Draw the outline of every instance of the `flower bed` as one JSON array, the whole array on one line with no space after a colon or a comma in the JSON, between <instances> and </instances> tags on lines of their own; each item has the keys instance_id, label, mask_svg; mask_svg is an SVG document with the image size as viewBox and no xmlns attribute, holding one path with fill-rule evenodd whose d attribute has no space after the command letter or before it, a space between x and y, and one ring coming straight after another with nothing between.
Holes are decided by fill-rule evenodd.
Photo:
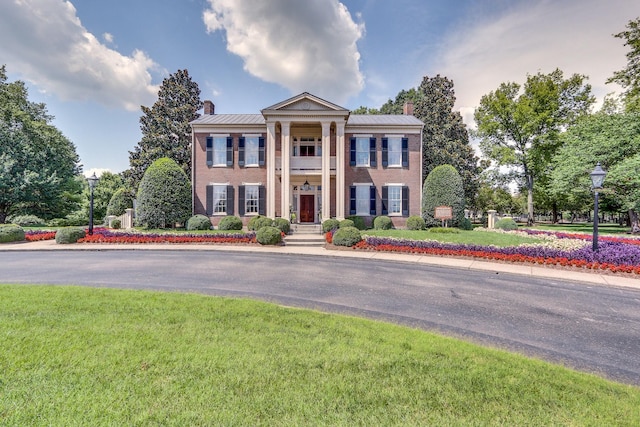
<instances>
[{"instance_id":1,"label":"flower bed","mask_svg":"<svg viewBox=\"0 0 640 427\"><path fill-rule=\"evenodd\" d=\"M34 241L51 240L55 239L56 231L44 230L29 230L25 232L25 240L30 241Z\"/></svg>"},{"instance_id":2,"label":"flower bed","mask_svg":"<svg viewBox=\"0 0 640 427\"><path fill-rule=\"evenodd\" d=\"M165 234L129 232L116 232L105 229L94 230L94 235L88 235L84 238L79 240L78 243L103 243L126 244L171 243L173 244L188 243L215 243L217 244L256 243L255 233L242 233L194 234Z\"/></svg>"}]
</instances>

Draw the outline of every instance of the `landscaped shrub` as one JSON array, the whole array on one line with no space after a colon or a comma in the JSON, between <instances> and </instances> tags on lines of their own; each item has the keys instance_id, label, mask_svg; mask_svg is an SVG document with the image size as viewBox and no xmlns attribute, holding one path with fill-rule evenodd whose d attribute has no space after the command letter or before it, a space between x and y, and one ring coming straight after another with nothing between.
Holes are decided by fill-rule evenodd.
<instances>
[{"instance_id":1,"label":"landscaped shrub","mask_svg":"<svg viewBox=\"0 0 640 427\"><path fill-rule=\"evenodd\" d=\"M425 227L425 222L423 218L419 216L411 216L407 219L406 226L408 230L423 230Z\"/></svg>"},{"instance_id":2,"label":"landscaped shrub","mask_svg":"<svg viewBox=\"0 0 640 427\"><path fill-rule=\"evenodd\" d=\"M500 229L507 231L509 231L516 230L518 227L517 223L511 218L504 218L502 219L501 219L495 223L495 228Z\"/></svg>"},{"instance_id":3,"label":"landscaped shrub","mask_svg":"<svg viewBox=\"0 0 640 427\"><path fill-rule=\"evenodd\" d=\"M127 209L133 209L133 197L130 190L124 188L120 188L113 194L107 206L106 213L107 216L120 216L124 214Z\"/></svg>"},{"instance_id":4,"label":"landscaped shrub","mask_svg":"<svg viewBox=\"0 0 640 427\"><path fill-rule=\"evenodd\" d=\"M112 229L120 229L121 227L121 221L118 219L114 219L111 221L111 225L110 225Z\"/></svg>"},{"instance_id":5,"label":"landscaped shrub","mask_svg":"<svg viewBox=\"0 0 640 427\"><path fill-rule=\"evenodd\" d=\"M76 243L79 239L84 238L86 234L83 228L75 227L66 227L59 229L56 233L55 240L57 244L67 244Z\"/></svg>"},{"instance_id":6,"label":"landscaped shrub","mask_svg":"<svg viewBox=\"0 0 640 427\"><path fill-rule=\"evenodd\" d=\"M34 215L17 215L10 218L9 222L18 225L22 227L44 226L46 221Z\"/></svg>"},{"instance_id":7,"label":"landscaped shrub","mask_svg":"<svg viewBox=\"0 0 640 427\"><path fill-rule=\"evenodd\" d=\"M322 229L323 233L326 233L331 230L339 227L340 221L336 220L338 219L328 219L323 222L322 225Z\"/></svg>"},{"instance_id":8,"label":"landscaped shrub","mask_svg":"<svg viewBox=\"0 0 640 427\"><path fill-rule=\"evenodd\" d=\"M257 231L261 228L267 226L272 226L274 221L270 218L260 215L251 218L247 225L248 230L251 231Z\"/></svg>"},{"instance_id":9,"label":"landscaped shrub","mask_svg":"<svg viewBox=\"0 0 640 427\"><path fill-rule=\"evenodd\" d=\"M243 226L242 220L236 216L230 215L221 219L218 225L218 230L242 230Z\"/></svg>"},{"instance_id":10,"label":"landscaped shrub","mask_svg":"<svg viewBox=\"0 0 640 427\"><path fill-rule=\"evenodd\" d=\"M351 226L349 227L342 227L337 230L333 235L332 239L332 243L337 246L345 246L349 247L353 246L362 240L361 232L355 227Z\"/></svg>"},{"instance_id":11,"label":"landscaped shrub","mask_svg":"<svg viewBox=\"0 0 640 427\"><path fill-rule=\"evenodd\" d=\"M359 216L350 216L346 218L352 221L353 221L355 227L359 230L364 230L366 227L364 218Z\"/></svg>"},{"instance_id":12,"label":"landscaped shrub","mask_svg":"<svg viewBox=\"0 0 640 427\"><path fill-rule=\"evenodd\" d=\"M435 208L439 206L448 206L452 208L453 217L450 224L456 228L464 217L464 208L465 202L464 195L464 191L462 179L457 171L453 166L447 164L438 166L432 170L424 181L422 214L427 228L441 225L441 220L435 218Z\"/></svg>"},{"instance_id":13,"label":"landscaped shrub","mask_svg":"<svg viewBox=\"0 0 640 427\"><path fill-rule=\"evenodd\" d=\"M431 233L450 234L458 234L460 233L460 229L456 228L440 227L434 227L427 230Z\"/></svg>"},{"instance_id":14,"label":"landscaped shrub","mask_svg":"<svg viewBox=\"0 0 640 427\"><path fill-rule=\"evenodd\" d=\"M182 224L188 219L191 213L191 183L183 170L174 160L167 158L162 158L153 162L147 169L139 185L137 196L137 215L136 220L139 225L149 228L171 228L177 223Z\"/></svg>"},{"instance_id":15,"label":"landscaped shrub","mask_svg":"<svg viewBox=\"0 0 640 427\"><path fill-rule=\"evenodd\" d=\"M23 229L19 225L15 224L0 224L0 243L5 243L25 240L25 233Z\"/></svg>"},{"instance_id":16,"label":"landscaped shrub","mask_svg":"<svg viewBox=\"0 0 640 427\"><path fill-rule=\"evenodd\" d=\"M345 219L339 222L339 228L351 227L355 227L353 220L349 219Z\"/></svg>"},{"instance_id":17,"label":"landscaped shrub","mask_svg":"<svg viewBox=\"0 0 640 427\"><path fill-rule=\"evenodd\" d=\"M271 226L264 226L257 230L256 235L256 241L263 245L279 245L282 241L282 235L281 230L275 227Z\"/></svg>"},{"instance_id":18,"label":"landscaped shrub","mask_svg":"<svg viewBox=\"0 0 640 427\"><path fill-rule=\"evenodd\" d=\"M197 214L189 218L187 222L186 229L189 230L211 230L212 226L210 219L206 216L201 214Z\"/></svg>"},{"instance_id":19,"label":"landscaped shrub","mask_svg":"<svg viewBox=\"0 0 640 427\"><path fill-rule=\"evenodd\" d=\"M379 216L374 219L373 225L375 230L386 230L391 229L393 228L393 224L391 219L387 216Z\"/></svg>"},{"instance_id":20,"label":"landscaped shrub","mask_svg":"<svg viewBox=\"0 0 640 427\"><path fill-rule=\"evenodd\" d=\"M465 217L460 222L458 226L460 229L469 231L472 230L473 230L473 225L470 219Z\"/></svg>"},{"instance_id":21,"label":"landscaped shrub","mask_svg":"<svg viewBox=\"0 0 640 427\"><path fill-rule=\"evenodd\" d=\"M281 230L283 233L288 234L290 231L290 223L287 219L283 218L276 218L273 222L273 226Z\"/></svg>"}]
</instances>

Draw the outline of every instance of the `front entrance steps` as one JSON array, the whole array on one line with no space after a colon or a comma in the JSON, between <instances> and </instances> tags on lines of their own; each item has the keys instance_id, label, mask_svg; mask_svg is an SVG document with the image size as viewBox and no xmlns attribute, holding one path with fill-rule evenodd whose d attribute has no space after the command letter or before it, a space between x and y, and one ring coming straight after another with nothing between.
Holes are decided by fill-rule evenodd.
<instances>
[{"instance_id":1,"label":"front entrance steps","mask_svg":"<svg viewBox=\"0 0 640 427\"><path fill-rule=\"evenodd\" d=\"M295 246L318 247L324 247L325 243L325 237L322 232L322 228L320 224L291 224L291 233L293 234L287 235L284 239L285 246Z\"/></svg>"}]
</instances>

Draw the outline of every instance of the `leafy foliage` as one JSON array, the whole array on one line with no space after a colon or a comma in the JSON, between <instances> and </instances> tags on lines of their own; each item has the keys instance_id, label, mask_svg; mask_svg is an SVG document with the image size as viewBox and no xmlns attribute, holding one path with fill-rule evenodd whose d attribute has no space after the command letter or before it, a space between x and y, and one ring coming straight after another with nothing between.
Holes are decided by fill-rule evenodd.
<instances>
[{"instance_id":1,"label":"leafy foliage","mask_svg":"<svg viewBox=\"0 0 640 427\"><path fill-rule=\"evenodd\" d=\"M503 230L508 231L516 230L518 227L517 223L511 218L502 218L495 223L495 228Z\"/></svg>"},{"instance_id":2,"label":"leafy foliage","mask_svg":"<svg viewBox=\"0 0 640 427\"><path fill-rule=\"evenodd\" d=\"M376 230L386 230L391 229L393 228L393 224L391 220L388 216L379 216L374 219L373 228Z\"/></svg>"},{"instance_id":3,"label":"leafy foliage","mask_svg":"<svg viewBox=\"0 0 640 427\"><path fill-rule=\"evenodd\" d=\"M124 186L124 181L120 175L109 172L103 172L94 189L94 218L98 219L102 219L107 216L108 206L114 194ZM117 215L120 215L125 212L124 211Z\"/></svg>"},{"instance_id":4,"label":"leafy foliage","mask_svg":"<svg viewBox=\"0 0 640 427\"><path fill-rule=\"evenodd\" d=\"M322 225L322 229L323 233L326 233L330 231L339 227L340 223L341 222L336 219L331 218L333 219L328 219L323 222Z\"/></svg>"},{"instance_id":5,"label":"leafy foliage","mask_svg":"<svg viewBox=\"0 0 640 427\"><path fill-rule=\"evenodd\" d=\"M353 226L347 227L341 227L333 234L332 243L337 246L345 246L349 247L353 246L362 240L360 230Z\"/></svg>"},{"instance_id":6,"label":"leafy foliage","mask_svg":"<svg viewBox=\"0 0 640 427\"><path fill-rule=\"evenodd\" d=\"M64 216L76 209L78 204L77 194L81 192L74 177L80 172L79 159L74 145L56 128L50 124L52 116L48 115L44 104L30 102L25 84L19 80L8 84L6 70L3 65L0 69L0 223L4 223L9 214L32 214L48 219L58 216Z\"/></svg>"},{"instance_id":7,"label":"leafy foliage","mask_svg":"<svg viewBox=\"0 0 640 427\"><path fill-rule=\"evenodd\" d=\"M420 216L414 215L415 216L411 216L407 219L406 226L408 230L421 230L425 229L425 223L424 219Z\"/></svg>"},{"instance_id":8,"label":"leafy foliage","mask_svg":"<svg viewBox=\"0 0 640 427\"><path fill-rule=\"evenodd\" d=\"M45 220L42 219L34 215L18 215L16 216L10 217L10 222L14 224L24 227L28 227L41 226L45 225Z\"/></svg>"},{"instance_id":9,"label":"leafy foliage","mask_svg":"<svg viewBox=\"0 0 640 427\"><path fill-rule=\"evenodd\" d=\"M464 217L464 211L465 203L462 179L454 167L450 165L442 165L433 169L424 182L423 191L423 205L422 210L425 221L425 226L430 227L440 225L440 220L435 218L435 208L439 206L448 206L452 208L452 225L457 226Z\"/></svg>"},{"instance_id":10,"label":"leafy foliage","mask_svg":"<svg viewBox=\"0 0 640 427\"><path fill-rule=\"evenodd\" d=\"M83 228L75 227L71 227L60 228L56 233L55 240L57 244L70 244L75 243L79 240L85 237L86 234Z\"/></svg>"},{"instance_id":11,"label":"leafy foliage","mask_svg":"<svg viewBox=\"0 0 640 427\"><path fill-rule=\"evenodd\" d=\"M25 233L22 227L16 224L0 224L0 243L5 243L12 242L21 241L25 240Z\"/></svg>"},{"instance_id":12,"label":"leafy foliage","mask_svg":"<svg viewBox=\"0 0 640 427\"><path fill-rule=\"evenodd\" d=\"M629 47L630 51L626 53L627 61L627 66L622 70L616 71L612 77L606 83L614 82L619 84L625 89L624 100L627 111L633 111L640 112L640 16L636 19L629 21L626 27L627 29L615 35L615 37L625 40L624 45Z\"/></svg>"},{"instance_id":13,"label":"leafy foliage","mask_svg":"<svg viewBox=\"0 0 640 427\"><path fill-rule=\"evenodd\" d=\"M346 219L339 221L339 228L351 227L355 227L354 222L353 220L346 218Z\"/></svg>"},{"instance_id":14,"label":"leafy foliage","mask_svg":"<svg viewBox=\"0 0 640 427\"><path fill-rule=\"evenodd\" d=\"M127 209L133 209L133 197L130 190L126 188L120 188L114 192L107 206L106 214L107 216L111 215L118 216L123 215Z\"/></svg>"},{"instance_id":15,"label":"leafy foliage","mask_svg":"<svg viewBox=\"0 0 640 427\"><path fill-rule=\"evenodd\" d=\"M176 162L168 158L161 158L152 163L145 173L140 183L137 196L137 220L139 224L149 228L159 228L172 227L177 223L183 223L189 218L191 211L191 184L185 173Z\"/></svg>"},{"instance_id":16,"label":"leafy foliage","mask_svg":"<svg viewBox=\"0 0 640 427\"><path fill-rule=\"evenodd\" d=\"M189 230L210 230L212 227L211 220L206 215L198 214L191 217L187 220L186 229Z\"/></svg>"},{"instance_id":17,"label":"leafy foliage","mask_svg":"<svg viewBox=\"0 0 640 427\"><path fill-rule=\"evenodd\" d=\"M360 216L359 216L354 215L344 218L352 221L354 226L360 230L364 230L366 227L364 218Z\"/></svg>"},{"instance_id":18,"label":"leafy foliage","mask_svg":"<svg viewBox=\"0 0 640 427\"><path fill-rule=\"evenodd\" d=\"M229 215L221 219L218 225L218 230L242 230L243 226L243 223L240 217Z\"/></svg>"},{"instance_id":19,"label":"leafy foliage","mask_svg":"<svg viewBox=\"0 0 640 427\"><path fill-rule=\"evenodd\" d=\"M276 218L273 222L273 226L281 230L283 233L288 234L290 231L290 222L285 218Z\"/></svg>"},{"instance_id":20,"label":"leafy foliage","mask_svg":"<svg viewBox=\"0 0 640 427\"><path fill-rule=\"evenodd\" d=\"M200 100L200 90L197 84L191 80L187 70L180 70L164 79L158 94L158 99L151 108L143 106L141 111L145 114L140 118L142 138L133 151L129 152L130 168L124 173L131 188L136 189L146 170L152 162L160 158L167 157L172 159L180 166L187 176L191 176L191 131L189 123L199 117L198 110L202 108L203 104Z\"/></svg>"},{"instance_id":21,"label":"leafy foliage","mask_svg":"<svg viewBox=\"0 0 640 427\"><path fill-rule=\"evenodd\" d=\"M249 221L247 225L247 229L251 231L256 231L263 227L268 226L272 226L273 224L273 219L261 215L257 215L257 216L252 217Z\"/></svg>"},{"instance_id":22,"label":"leafy foliage","mask_svg":"<svg viewBox=\"0 0 640 427\"><path fill-rule=\"evenodd\" d=\"M275 227L271 226L264 226L257 230L256 235L256 241L263 245L276 245L281 244L282 240L282 234L281 230Z\"/></svg>"}]
</instances>

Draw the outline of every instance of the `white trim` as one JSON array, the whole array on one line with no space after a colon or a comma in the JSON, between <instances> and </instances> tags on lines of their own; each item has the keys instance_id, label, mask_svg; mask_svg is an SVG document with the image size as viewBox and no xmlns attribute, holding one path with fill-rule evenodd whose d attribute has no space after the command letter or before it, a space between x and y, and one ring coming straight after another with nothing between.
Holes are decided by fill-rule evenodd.
<instances>
[{"instance_id":1,"label":"white trim","mask_svg":"<svg viewBox=\"0 0 640 427\"><path fill-rule=\"evenodd\" d=\"M384 186L406 186L406 184L402 183L384 183Z\"/></svg>"},{"instance_id":2,"label":"white trim","mask_svg":"<svg viewBox=\"0 0 640 427\"><path fill-rule=\"evenodd\" d=\"M373 136L373 134L353 134L352 137L359 138L372 138Z\"/></svg>"},{"instance_id":3,"label":"white trim","mask_svg":"<svg viewBox=\"0 0 640 427\"><path fill-rule=\"evenodd\" d=\"M206 185L217 186L229 186L230 184L230 182L223 183L215 182L211 182Z\"/></svg>"},{"instance_id":4,"label":"white trim","mask_svg":"<svg viewBox=\"0 0 640 427\"><path fill-rule=\"evenodd\" d=\"M254 134L244 133L243 132L242 137L256 137L258 138L263 137L263 134Z\"/></svg>"},{"instance_id":5,"label":"white trim","mask_svg":"<svg viewBox=\"0 0 640 427\"><path fill-rule=\"evenodd\" d=\"M405 134L385 134L384 137L387 138L405 138Z\"/></svg>"},{"instance_id":6,"label":"white trim","mask_svg":"<svg viewBox=\"0 0 640 427\"><path fill-rule=\"evenodd\" d=\"M256 183L248 182L242 182L241 185L246 186L261 186L264 184L261 182Z\"/></svg>"},{"instance_id":7,"label":"white trim","mask_svg":"<svg viewBox=\"0 0 640 427\"><path fill-rule=\"evenodd\" d=\"M371 186L375 185L371 182L367 183L355 183L351 184L354 186Z\"/></svg>"},{"instance_id":8,"label":"white trim","mask_svg":"<svg viewBox=\"0 0 640 427\"><path fill-rule=\"evenodd\" d=\"M210 133L209 136L212 137L219 137L217 138L225 137L227 138L231 136L229 133Z\"/></svg>"}]
</instances>

